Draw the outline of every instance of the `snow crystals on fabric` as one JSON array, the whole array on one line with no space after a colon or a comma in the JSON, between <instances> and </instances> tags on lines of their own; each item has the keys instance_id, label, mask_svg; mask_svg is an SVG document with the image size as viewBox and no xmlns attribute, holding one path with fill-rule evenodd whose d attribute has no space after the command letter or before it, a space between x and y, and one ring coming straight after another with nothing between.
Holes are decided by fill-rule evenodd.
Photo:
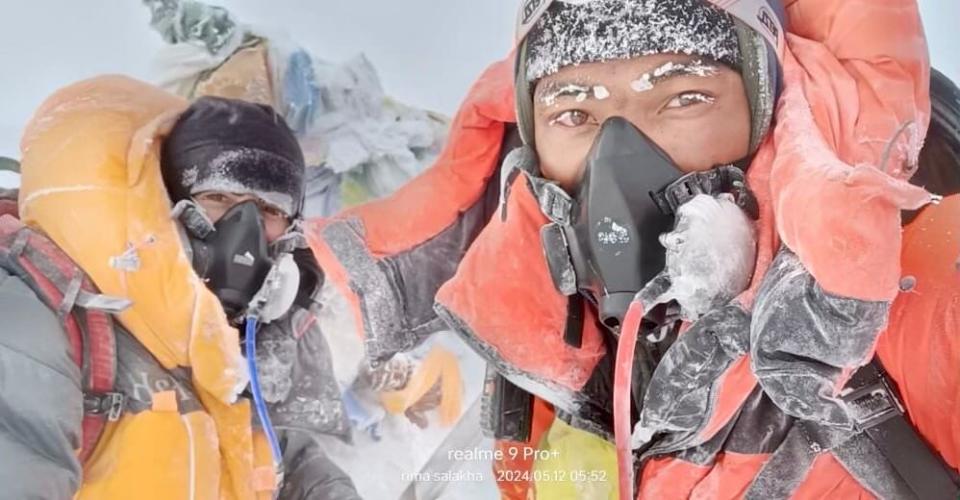
<instances>
[{"instance_id":1,"label":"snow crystals on fabric","mask_svg":"<svg viewBox=\"0 0 960 500\"><path fill-rule=\"evenodd\" d=\"M564 67L586 63L630 58L663 53L673 53L703 56L739 68L740 50L732 19L727 13L699 0L597 0L583 4L554 3L537 23L528 38L528 59L525 78L531 82L555 73Z\"/></svg>"},{"instance_id":2,"label":"snow crystals on fabric","mask_svg":"<svg viewBox=\"0 0 960 500\"><path fill-rule=\"evenodd\" d=\"M191 193L195 194L207 191L220 191L241 194L252 194L290 214L294 212L295 200L287 193L263 189L268 180L277 175L282 175L285 170L274 165L277 157L265 152L249 148L228 149L220 153L206 166L201 171L194 167L186 170L183 175L185 180L189 177L193 177L194 183L184 185L191 185ZM255 165L259 172L250 172L248 168L237 168L243 165Z\"/></svg>"}]
</instances>

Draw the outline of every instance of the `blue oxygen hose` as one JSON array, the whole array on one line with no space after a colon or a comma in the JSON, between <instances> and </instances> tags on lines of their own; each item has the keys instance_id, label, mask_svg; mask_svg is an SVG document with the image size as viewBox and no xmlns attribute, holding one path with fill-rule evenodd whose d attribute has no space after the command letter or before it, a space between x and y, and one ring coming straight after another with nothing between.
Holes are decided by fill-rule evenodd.
<instances>
[{"instance_id":1,"label":"blue oxygen hose","mask_svg":"<svg viewBox=\"0 0 960 500\"><path fill-rule=\"evenodd\" d=\"M267 408L262 395L256 363L256 344L257 316L249 314L246 318L245 327L245 349L250 381L251 392L253 396L256 412L271 448L275 465L279 466L282 461L282 455L277 437L271 423Z\"/></svg>"}]
</instances>

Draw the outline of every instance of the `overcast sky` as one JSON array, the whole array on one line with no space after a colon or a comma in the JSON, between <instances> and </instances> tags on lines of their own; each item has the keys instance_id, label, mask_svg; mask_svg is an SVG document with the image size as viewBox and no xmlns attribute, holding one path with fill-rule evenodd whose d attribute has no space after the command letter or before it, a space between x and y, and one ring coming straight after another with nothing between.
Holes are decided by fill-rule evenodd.
<instances>
[{"instance_id":1,"label":"overcast sky","mask_svg":"<svg viewBox=\"0 0 960 500\"><path fill-rule=\"evenodd\" d=\"M509 50L516 0L210 0L231 9L241 21L281 30L321 58L339 62L363 51L377 68L387 92L403 102L452 114L474 78L489 63L503 56ZM0 65L4 70L0 83L0 155L16 156L20 132L34 109L55 89L79 79L108 72L121 73L152 81L153 57L164 42L148 27L149 13L139 0L5 0L0 8ZM960 82L960 40L957 24L960 19L960 0L920 0L935 65Z\"/></svg>"}]
</instances>

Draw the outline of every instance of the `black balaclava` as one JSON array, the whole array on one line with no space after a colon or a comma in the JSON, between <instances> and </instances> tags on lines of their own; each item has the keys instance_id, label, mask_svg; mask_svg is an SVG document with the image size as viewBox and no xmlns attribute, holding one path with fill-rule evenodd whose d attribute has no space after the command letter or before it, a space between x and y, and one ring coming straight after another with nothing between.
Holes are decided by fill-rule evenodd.
<instances>
[{"instance_id":1,"label":"black balaclava","mask_svg":"<svg viewBox=\"0 0 960 500\"><path fill-rule=\"evenodd\" d=\"M251 194L279 208L292 218L299 216L302 209L304 193L305 162L298 141L281 116L268 106L232 99L213 97L200 97L182 114L163 144L161 158L164 182L174 202L189 198L204 191L223 191L241 194Z\"/></svg>"},{"instance_id":2,"label":"black balaclava","mask_svg":"<svg viewBox=\"0 0 960 500\"><path fill-rule=\"evenodd\" d=\"M270 107L238 100L204 96L197 100L181 115L163 144L161 151L161 168L165 184L173 201L191 207L177 214L186 229L194 269L219 299L230 319L237 321L260 290L269 272L285 253L294 254L303 248L302 237L298 231L305 190L305 163L297 140L283 119ZM251 201L239 203L212 225L189 200L207 190L251 195L282 210L291 220L291 231L278 243L268 244L257 204Z\"/></svg>"}]
</instances>

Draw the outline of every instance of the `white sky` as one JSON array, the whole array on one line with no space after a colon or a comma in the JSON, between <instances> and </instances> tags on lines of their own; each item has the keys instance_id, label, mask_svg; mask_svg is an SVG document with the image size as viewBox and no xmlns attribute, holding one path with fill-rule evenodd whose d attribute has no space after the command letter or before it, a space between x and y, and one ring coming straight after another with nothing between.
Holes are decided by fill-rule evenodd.
<instances>
[{"instance_id":1,"label":"white sky","mask_svg":"<svg viewBox=\"0 0 960 500\"><path fill-rule=\"evenodd\" d=\"M372 60L388 93L406 103L452 114L474 78L487 64L505 55L510 46L516 0L223 0L209 0L231 9L241 21L286 31L292 39L326 60L340 61L362 52ZM6 68L0 84L0 155L18 157L17 145L22 127L42 100L59 87L86 77L111 72L152 80L152 58L164 42L148 27L149 13L139 0L4 0L0 9L0 67ZM960 17L960 0L920 0L935 66L960 83L960 36L956 33Z\"/></svg>"}]
</instances>

